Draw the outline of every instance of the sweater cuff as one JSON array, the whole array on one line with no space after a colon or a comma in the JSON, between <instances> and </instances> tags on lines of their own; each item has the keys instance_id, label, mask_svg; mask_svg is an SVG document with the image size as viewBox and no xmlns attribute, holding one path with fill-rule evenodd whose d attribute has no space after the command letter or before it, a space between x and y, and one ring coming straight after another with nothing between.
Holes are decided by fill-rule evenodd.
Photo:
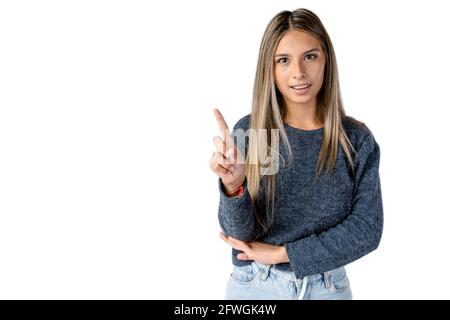
<instances>
[{"instance_id":1,"label":"sweater cuff","mask_svg":"<svg viewBox=\"0 0 450 320\"><path fill-rule=\"evenodd\" d=\"M220 196L220 200L225 204L230 205L236 204L238 205L241 203L246 201L249 197L249 195L247 185L247 179L244 180L243 187L243 192L241 196L237 196L231 197L226 195L226 191L221 180L221 178L218 178L218 183Z\"/></svg>"}]
</instances>

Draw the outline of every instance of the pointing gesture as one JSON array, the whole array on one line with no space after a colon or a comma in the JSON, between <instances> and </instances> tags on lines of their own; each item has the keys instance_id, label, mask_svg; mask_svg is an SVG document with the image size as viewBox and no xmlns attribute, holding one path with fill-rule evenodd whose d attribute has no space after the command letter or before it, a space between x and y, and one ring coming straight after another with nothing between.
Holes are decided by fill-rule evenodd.
<instances>
[{"instance_id":1,"label":"pointing gesture","mask_svg":"<svg viewBox=\"0 0 450 320\"><path fill-rule=\"evenodd\" d=\"M224 118L218 109L214 109L214 113L220 132L221 130L222 138L216 135L213 140L216 149L211 158L209 163L212 170L221 178L223 186L227 192L233 191L242 184L244 183L245 177L245 160L242 156L239 150L235 144Z\"/></svg>"},{"instance_id":2,"label":"pointing gesture","mask_svg":"<svg viewBox=\"0 0 450 320\"><path fill-rule=\"evenodd\" d=\"M231 148L233 146L234 142L231 136L227 125L224 118L221 113L218 109L214 109L214 114L216 118L217 123L222 134L224 145L225 146L227 150Z\"/></svg>"}]
</instances>

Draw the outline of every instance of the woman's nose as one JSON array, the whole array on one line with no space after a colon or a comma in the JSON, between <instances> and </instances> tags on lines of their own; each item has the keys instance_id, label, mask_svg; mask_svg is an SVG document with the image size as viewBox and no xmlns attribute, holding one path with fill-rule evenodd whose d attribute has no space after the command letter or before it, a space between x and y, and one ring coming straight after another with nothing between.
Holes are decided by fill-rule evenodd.
<instances>
[{"instance_id":1,"label":"woman's nose","mask_svg":"<svg viewBox=\"0 0 450 320\"><path fill-rule=\"evenodd\" d=\"M295 79L299 79L303 77L306 77L305 69L301 62L298 62L293 65L294 68L293 73L293 78Z\"/></svg>"}]
</instances>

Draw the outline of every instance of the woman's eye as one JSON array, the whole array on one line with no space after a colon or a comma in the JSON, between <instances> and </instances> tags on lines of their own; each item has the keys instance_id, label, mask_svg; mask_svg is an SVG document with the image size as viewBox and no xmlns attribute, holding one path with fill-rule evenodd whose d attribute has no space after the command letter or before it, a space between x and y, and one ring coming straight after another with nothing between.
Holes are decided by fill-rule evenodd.
<instances>
[{"instance_id":1,"label":"woman's eye","mask_svg":"<svg viewBox=\"0 0 450 320\"><path fill-rule=\"evenodd\" d=\"M305 58L308 61L314 60L317 56L314 54L308 54L310 55L306 55ZM284 57L279 59L276 61L279 63L285 64L287 59L287 58Z\"/></svg>"}]
</instances>

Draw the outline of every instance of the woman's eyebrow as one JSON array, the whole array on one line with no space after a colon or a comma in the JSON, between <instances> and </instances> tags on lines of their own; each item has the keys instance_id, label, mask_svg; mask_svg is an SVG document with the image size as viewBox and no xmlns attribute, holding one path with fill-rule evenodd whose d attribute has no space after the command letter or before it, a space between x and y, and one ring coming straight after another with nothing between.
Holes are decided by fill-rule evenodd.
<instances>
[{"instance_id":1,"label":"woman's eyebrow","mask_svg":"<svg viewBox=\"0 0 450 320\"><path fill-rule=\"evenodd\" d=\"M315 51L319 51L319 49L317 48L312 48L314 49L310 49L304 52L303 54L307 54L312 52ZM290 57L290 55L288 54L281 53L276 55L275 56L275 57L284 56Z\"/></svg>"}]
</instances>

